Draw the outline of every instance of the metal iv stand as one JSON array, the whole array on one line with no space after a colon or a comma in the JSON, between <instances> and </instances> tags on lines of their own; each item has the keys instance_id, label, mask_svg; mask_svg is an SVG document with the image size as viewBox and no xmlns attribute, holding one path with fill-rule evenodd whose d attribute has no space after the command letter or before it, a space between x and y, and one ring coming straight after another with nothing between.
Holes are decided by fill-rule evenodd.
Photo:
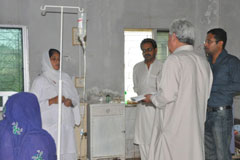
<instances>
[{"instance_id":1,"label":"metal iv stand","mask_svg":"<svg viewBox=\"0 0 240 160\"><path fill-rule=\"evenodd\" d=\"M50 8L60 8L61 10L61 14L60 37L60 66L59 73L60 71L59 80L59 85L58 102L59 107L58 116L58 137L57 142L58 140L57 151L57 159L59 160L61 159L60 154L61 156L61 125L62 113L61 115L62 110L61 106L62 102L62 58L63 56L62 51L62 47L63 39L62 41L63 31L63 10L66 9L77 9L79 13L80 12L83 12L84 10L83 8L72 6L61 6L49 5L45 5L40 7L40 10L42 10L42 15L45 15L48 11L45 9Z\"/></svg>"}]
</instances>

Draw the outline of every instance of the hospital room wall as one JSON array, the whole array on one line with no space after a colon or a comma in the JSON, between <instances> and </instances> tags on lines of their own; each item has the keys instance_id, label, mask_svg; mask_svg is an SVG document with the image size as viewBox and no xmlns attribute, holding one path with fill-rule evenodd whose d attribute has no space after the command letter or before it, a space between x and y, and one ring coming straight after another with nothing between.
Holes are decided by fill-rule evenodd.
<instances>
[{"instance_id":1,"label":"hospital room wall","mask_svg":"<svg viewBox=\"0 0 240 160\"><path fill-rule=\"evenodd\" d=\"M30 71L31 84L35 77L41 72L41 66L40 62L42 53L47 51L50 48L59 48L60 26L60 14L53 13L49 13L45 16L41 16L40 5L58 5L77 6L84 7L87 11L88 18L87 39L87 64L86 87L88 89L95 86L101 89L109 89L124 94L124 36L123 32L125 28L167 28L169 24L174 18L181 17L186 17L193 21L195 17L189 17L195 14L195 1L189 0L150 0L146 1L140 0L78 0L40 0L36 1L28 0L10 0L6 1L0 1L0 24L10 24L27 25L29 32L29 45ZM79 54L79 46L72 46L72 28L77 26L77 14L64 14L64 33L63 50L64 54L63 61L63 70L67 72L72 76L78 76L83 73L83 56L81 52ZM79 65L79 60L81 61Z\"/></svg>"},{"instance_id":2,"label":"hospital room wall","mask_svg":"<svg viewBox=\"0 0 240 160\"><path fill-rule=\"evenodd\" d=\"M229 38L228 40L227 49L233 54L240 57L239 33L240 18L239 20L240 12L238 8L240 4L239 0L143 0L36 0L2 0L0 3L0 24L15 24L27 26L29 31L29 44L30 74L31 82L41 72L41 66L40 62L42 53L47 51L50 48L59 48L60 28L60 14L53 13L49 13L45 16L41 16L40 5L55 5L78 6L82 7L86 9L88 18L87 31L87 49L86 53L87 61L86 88L87 90L93 87L97 87L101 89L108 89L124 94L124 28L152 28L167 29L173 19L184 17L188 19L194 23L197 29L196 50L204 55L202 48L206 33L211 27L223 27L227 30ZM66 14L64 15L63 66L63 70L73 76L83 76L83 55L78 46L72 46L72 28L77 26L77 14Z\"/></svg>"}]
</instances>

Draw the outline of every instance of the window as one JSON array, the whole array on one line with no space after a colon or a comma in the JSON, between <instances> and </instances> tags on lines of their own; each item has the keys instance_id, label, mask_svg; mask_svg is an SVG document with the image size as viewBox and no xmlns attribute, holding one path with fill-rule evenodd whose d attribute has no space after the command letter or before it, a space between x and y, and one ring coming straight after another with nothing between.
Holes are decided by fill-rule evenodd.
<instances>
[{"instance_id":1,"label":"window","mask_svg":"<svg viewBox=\"0 0 240 160\"><path fill-rule=\"evenodd\" d=\"M25 26L5 25L0 25L0 91L15 91L13 92L28 91L29 89L29 80L28 59L28 43L27 30ZM1 103L1 98L0 101Z\"/></svg>"},{"instance_id":2,"label":"window","mask_svg":"<svg viewBox=\"0 0 240 160\"><path fill-rule=\"evenodd\" d=\"M126 29L124 32L124 37L125 43L124 41L125 46L124 53L125 73L125 103L127 104L131 97L138 95L133 91L133 83L132 74L134 65L139 62L144 60L140 46L141 41L145 38L152 38L156 40L158 47L157 59L163 61L167 58L168 54L168 49L167 45L168 37L168 31L155 30L151 29Z\"/></svg>"},{"instance_id":3,"label":"window","mask_svg":"<svg viewBox=\"0 0 240 160\"><path fill-rule=\"evenodd\" d=\"M157 43L158 48L157 59L158 59L163 62L164 62L168 55L169 55L168 46L168 31L164 31L158 30L156 35L156 39L155 39Z\"/></svg>"}]
</instances>

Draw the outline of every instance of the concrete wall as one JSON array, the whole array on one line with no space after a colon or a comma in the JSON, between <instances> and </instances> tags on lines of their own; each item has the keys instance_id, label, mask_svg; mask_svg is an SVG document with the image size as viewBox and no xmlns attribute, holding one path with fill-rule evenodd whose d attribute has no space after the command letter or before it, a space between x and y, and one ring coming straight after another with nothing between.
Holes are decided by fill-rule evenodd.
<instances>
[{"instance_id":1,"label":"concrete wall","mask_svg":"<svg viewBox=\"0 0 240 160\"><path fill-rule=\"evenodd\" d=\"M28 26L29 31L30 71L31 82L41 72L41 66L40 62L42 53L47 51L50 48L59 48L60 28L60 14L54 13L49 13L45 16L41 16L40 5L56 5L79 6L85 8L88 16L87 45L87 68L86 85L87 89L91 88L95 86L101 89L109 89L123 94L124 90L124 36L123 32L124 28L159 28L164 29L168 28L170 22L177 17L185 17L191 21L195 21L197 9L196 1L188 0L150 0L146 1L140 0L68 0L40 0L36 1L28 0L9 0L0 2L0 24L16 24ZM63 63L63 70L67 72L72 76L82 76L83 72L83 55L78 46L72 46L72 28L77 26L77 14L64 14L64 31L63 50L64 54Z\"/></svg>"},{"instance_id":2,"label":"concrete wall","mask_svg":"<svg viewBox=\"0 0 240 160\"><path fill-rule=\"evenodd\" d=\"M223 27L227 30L229 38L227 48L232 53L239 57L239 46L238 42L239 36L238 27L240 24L240 19L236 17L240 15L238 8L240 1L236 0L231 0L227 1L221 0L206 0L202 1L198 0L147 0L61 0L40 0L36 1L28 0L9 0L0 2L0 24L16 24L28 26L29 31L30 71L31 82L41 72L41 63L40 65L41 54L51 48L59 48L60 28L60 14L54 13L49 13L45 16L41 16L40 5L56 5L79 6L85 8L88 16L87 37L87 68L86 85L87 89L91 88L95 86L104 89L106 88L123 94L124 90L124 36L123 32L124 28L154 28L167 29L172 19L184 17L188 19L194 23L197 29L197 40L196 48L202 53L202 43L206 35L206 31L213 27L219 26ZM72 28L77 26L77 14L64 14L64 33L63 50L64 54L63 63L63 70L67 72L72 76L83 76L83 55L81 49L77 46L72 46ZM66 10L66 12L71 12L74 10Z\"/></svg>"},{"instance_id":3,"label":"concrete wall","mask_svg":"<svg viewBox=\"0 0 240 160\"><path fill-rule=\"evenodd\" d=\"M226 47L228 51L232 54L238 56L236 57L240 58L240 49L239 40L240 34L239 30L240 24L240 17L239 19L240 14L240 10L238 9L240 5L240 1L235 0L231 0L227 1L221 0L220 8L219 21L219 26L223 27L227 32L228 34L228 41Z\"/></svg>"},{"instance_id":4,"label":"concrete wall","mask_svg":"<svg viewBox=\"0 0 240 160\"><path fill-rule=\"evenodd\" d=\"M177 17L185 17L185 15L192 15L187 13L188 12L194 13L195 5L194 1L188 0L183 0L184 4L177 0L167 0L161 1L152 0L148 1L138 0L101 0L95 1L93 0L88 2L89 21L88 26L88 49L87 82L87 87L97 86L101 88L108 88L112 90L117 91L123 94L124 90L124 28L159 28L166 29L172 20ZM173 9L165 9L167 8L175 8Z\"/></svg>"},{"instance_id":5,"label":"concrete wall","mask_svg":"<svg viewBox=\"0 0 240 160\"><path fill-rule=\"evenodd\" d=\"M203 42L206 36L206 32L213 27L222 27L228 32L228 42L226 47L229 52L240 57L240 49L239 40L240 34L239 30L240 20L239 0L146 0L0 0L0 24L15 24L27 26L29 30L30 72L31 82L41 72L41 66L40 62L42 53L47 51L50 48L59 48L60 28L60 14L54 13L49 13L45 16L41 16L40 5L55 5L78 6L85 8L88 16L87 33L87 65L86 88L87 90L93 87L97 87L101 89L108 89L118 92L123 95L124 91L124 28L152 28L167 29L173 19L184 17L195 24L197 37L195 47L200 54L204 54L203 49ZM72 46L72 28L77 26L77 14L64 14L63 65L63 70L70 74L70 76L83 76L83 55L81 49L77 46ZM235 117L240 118L240 99L238 96L235 101ZM133 133L129 128L128 139L132 138ZM66 10L66 12L71 12L74 10ZM132 143L127 146L131 148Z\"/></svg>"}]
</instances>

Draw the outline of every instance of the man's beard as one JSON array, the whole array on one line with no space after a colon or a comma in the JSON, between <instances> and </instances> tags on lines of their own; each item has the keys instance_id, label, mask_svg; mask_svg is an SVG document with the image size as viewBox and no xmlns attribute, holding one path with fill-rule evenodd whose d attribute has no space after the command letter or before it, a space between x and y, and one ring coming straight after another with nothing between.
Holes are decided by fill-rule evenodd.
<instances>
[{"instance_id":1,"label":"man's beard","mask_svg":"<svg viewBox=\"0 0 240 160\"><path fill-rule=\"evenodd\" d=\"M154 55L146 54L144 55L145 61L146 62L150 62L154 60L156 56Z\"/></svg>"},{"instance_id":2,"label":"man's beard","mask_svg":"<svg viewBox=\"0 0 240 160\"><path fill-rule=\"evenodd\" d=\"M145 53L144 58L147 59L152 56L150 54L146 54Z\"/></svg>"}]
</instances>

